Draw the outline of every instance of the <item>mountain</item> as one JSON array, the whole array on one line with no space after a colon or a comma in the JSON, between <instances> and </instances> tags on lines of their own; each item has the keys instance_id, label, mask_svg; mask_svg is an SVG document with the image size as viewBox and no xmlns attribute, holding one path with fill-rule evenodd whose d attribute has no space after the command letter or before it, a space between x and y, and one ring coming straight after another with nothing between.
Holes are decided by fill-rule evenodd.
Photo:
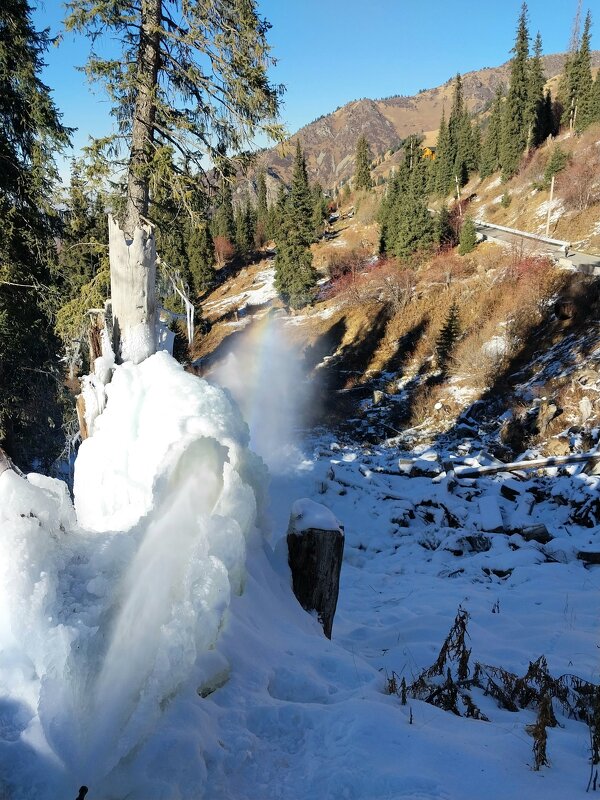
<instances>
[{"instance_id":1,"label":"mountain","mask_svg":"<svg viewBox=\"0 0 600 800\"><path fill-rule=\"evenodd\" d=\"M387 150L397 147L401 140L412 133L424 133L428 144L434 144L443 107L449 115L451 105L454 76L444 84L435 88L421 91L413 97L394 96L378 100L362 99L348 103L330 114L321 117L302 128L282 145L263 151L257 162L267 170L269 190L272 194L280 181L288 183L290 179L295 145L299 138L306 157L309 176L312 181L318 181L325 188L332 188L351 177L354 170L354 154L358 137L363 133L369 142L375 158L381 158ZM465 100L468 108L473 113L481 113L492 101L497 86L508 82L510 65L509 61L500 66L485 68L462 75ZM543 56L545 72L548 80L560 74L565 63L565 53ZM593 66L600 67L600 51L593 51ZM248 191L248 184L239 191Z\"/></svg>"}]
</instances>

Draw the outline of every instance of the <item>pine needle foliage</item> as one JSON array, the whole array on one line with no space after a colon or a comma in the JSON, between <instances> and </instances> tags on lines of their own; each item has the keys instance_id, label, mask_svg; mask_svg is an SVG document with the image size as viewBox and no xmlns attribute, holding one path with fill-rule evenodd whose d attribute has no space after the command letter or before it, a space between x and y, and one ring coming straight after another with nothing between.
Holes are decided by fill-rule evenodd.
<instances>
[{"instance_id":1,"label":"pine needle foliage","mask_svg":"<svg viewBox=\"0 0 600 800\"><path fill-rule=\"evenodd\" d=\"M67 28L84 33L90 38L92 49L85 71L90 78L103 83L112 102L118 133L95 141L88 152L99 172L109 176L119 165L127 171L127 202L122 221L128 233L152 213L152 200L156 187L164 187L193 217L197 207L197 193L205 194L208 181L204 166L208 158L218 174L229 175L236 170L232 155L247 151L259 131L279 140L283 133L275 120L281 88L270 84L266 71L273 62L266 39L270 24L259 16L254 0L70 0ZM114 58L103 57L103 45L109 37L120 42L121 52Z\"/></svg>"},{"instance_id":2,"label":"pine needle foliage","mask_svg":"<svg viewBox=\"0 0 600 800\"><path fill-rule=\"evenodd\" d=\"M438 336L436 343L435 352L437 364L444 374L446 372L455 346L460 336L461 331L460 326L459 312L457 303L453 302L450 307L448 314Z\"/></svg>"},{"instance_id":3,"label":"pine needle foliage","mask_svg":"<svg viewBox=\"0 0 600 800\"><path fill-rule=\"evenodd\" d=\"M313 199L309 185L305 160L299 141L297 142L291 188L287 197L282 196L281 214L276 235L277 253L275 261L275 287L285 303L295 310L311 302L316 282L316 273L313 266L310 246L313 239Z\"/></svg>"},{"instance_id":4,"label":"pine needle foliage","mask_svg":"<svg viewBox=\"0 0 600 800\"><path fill-rule=\"evenodd\" d=\"M472 217L466 216L460 229L459 242L459 247L458 251L460 255L465 255L473 251L477 244L477 235L475 225Z\"/></svg>"},{"instance_id":5,"label":"pine needle foliage","mask_svg":"<svg viewBox=\"0 0 600 800\"><path fill-rule=\"evenodd\" d=\"M371 174L371 163L373 158L370 146L365 136L361 135L357 142L356 149L355 164L354 187L357 190L370 190L373 185Z\"/></svg>"},{"instance_id":6,"label":"pine needle foliage","mask_svg":"<svg viewBox=\"0 0 600 800\"><path fill-rule=\"evenodd\" d=\"M61 379L55 363L59 344L53 332L53 318L66 290L54 269L57 258L55 241L60 234L60 221L54 207L54 188L57 177L53 156L67 145L70 131L62 125L48 89L40 79L44 53L51 43L47 33L36 31L31 20L31 8L27 0L4 0L0 5L0 384L0 444L21 468L48 468L61 447Z\"/></svg>"}]
</instances>

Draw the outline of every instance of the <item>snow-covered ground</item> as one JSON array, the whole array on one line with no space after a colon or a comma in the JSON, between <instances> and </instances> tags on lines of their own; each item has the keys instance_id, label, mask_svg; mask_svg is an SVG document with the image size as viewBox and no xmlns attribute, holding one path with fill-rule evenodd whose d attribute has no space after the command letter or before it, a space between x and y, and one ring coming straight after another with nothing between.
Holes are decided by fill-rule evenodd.
<instances>
[{"instance_id":1,"label":"snow-covered ground","mask_svg":"<svg viewBox=\"0 0 600 800\"><path fill-rule=\"evenodd\" d=\"M389 677L410 684L435 661L460 606L468 613L469 669L478 661L523 676L531 661L544 654L552 677L572 674L599 683L600 616L598 610L600 567L586 567L576 553L596 547L599 480L574 467L547 477L505 475L456 480L438 468L430 476L410 477L394 442L369 449L334 442L329 432L309 436L270 477L267 506L263 469L248 448L248 431L222 391L184 372L162 353L137 366L118 367L109 389L107 406L80 454L75 488L78 519L62 484L37 476L0 475L0 566L2 570L0 628L0 785L6 798L74 798L81 783L90 785L89 800L172 800L202 798L209 800L459 800L584 797L589 774L590 739L587 726L555 708L560 726L548 729L548 767L533 771L532 738L526 727L537 719L534 707L510 712L476 689L472 699L489 721L458 716L422 700L386 693ZM322 504L345 526L346 548L332 642L324 637L317 621L299 607L291 591L284 539L292 504L303 497ZM523 531L543 522L552 538L546 545L524 539ZM422 473L434 462L432 453L421 453ZM489 461L485 454L472 454L472 464Z\"/></svg>"}]
</instances>

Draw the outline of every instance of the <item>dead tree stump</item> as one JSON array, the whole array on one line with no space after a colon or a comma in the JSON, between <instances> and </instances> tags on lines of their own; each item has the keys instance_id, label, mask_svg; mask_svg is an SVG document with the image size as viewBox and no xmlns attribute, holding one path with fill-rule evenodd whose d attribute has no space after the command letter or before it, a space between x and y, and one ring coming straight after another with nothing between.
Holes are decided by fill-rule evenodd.
<instances>
[{"instance_id":1,"label":"dead tree stump","mask_svg":"<svg viewBox=\"0 0 600 800\"><path fill-rule=\"evenodd\" d=\"M333 621L337 605L339 590L339 580L342 562L344 545L344 529L328 508L307 499L294 502L287 533L288 561L292 574L293 590L296 597L304 609L310 613L315 611L327 638L331 639Z\"/></svg>"}]
</instances>

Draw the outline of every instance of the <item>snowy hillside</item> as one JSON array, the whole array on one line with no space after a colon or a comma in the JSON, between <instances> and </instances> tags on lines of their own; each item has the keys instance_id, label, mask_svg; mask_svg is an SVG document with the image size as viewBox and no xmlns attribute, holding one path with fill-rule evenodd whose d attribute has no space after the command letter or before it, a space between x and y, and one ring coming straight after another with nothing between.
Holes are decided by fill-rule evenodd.
<instances>
[{"instance_id":1,"label":"snowy hillside","mask_svg":"<svg viewBox=\"0 0 600 800\"><path fill-rule=\"evenodd\" d=\"M2 568L0 764L6 798L74 797L80 784L90 786L89 798L333 799L583 797L590 772L589 726L565 712L586 709L585 685L560 677L566 674L597 684L600 625L595 602L600 585L598 567L586 566L577 553L595 549L599 478L582 473L581 464L544 477L522 473L465 479L439 467L453 452L400 453L394 442L369 449L339 445L327 433L302 440L270 479L268 508L263 505L266 470L247 448L248 429L220 390L186 373L163 353L137 365L117 367L106 408L79 454L74 512L63 484L37 475L0 474ZM345 525L346 547L333 641L326 640L317 621L301 609L291 591L284 536L292 503L300 498L309 498L327 507ZM542 693L552 699L559 726L547 729L547 767L534 771L532 726ZM437 658L460 608L467 626L466 647ZM523 677L542 654L550 676L524 681L510 711L510 677ZM465 464L490 463L486 454L461 453ZM547 526L543 544L529 536L533 524Z\"/></svg>"}]
</instances>

